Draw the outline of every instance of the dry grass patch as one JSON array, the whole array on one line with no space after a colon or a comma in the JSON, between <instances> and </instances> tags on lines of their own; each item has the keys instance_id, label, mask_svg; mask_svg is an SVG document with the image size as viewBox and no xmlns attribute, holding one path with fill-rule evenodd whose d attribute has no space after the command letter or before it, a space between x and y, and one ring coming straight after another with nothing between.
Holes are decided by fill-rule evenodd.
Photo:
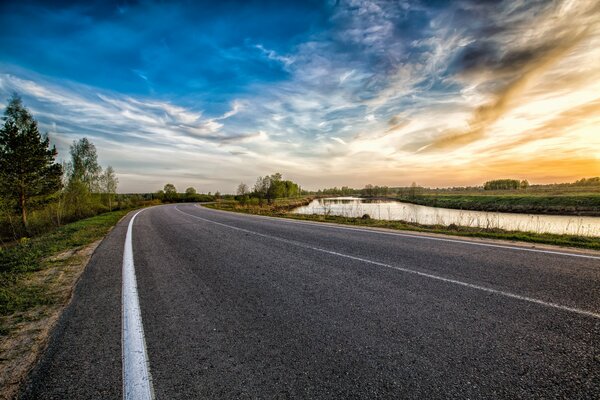
<instances>
[{"instance_id":1,"label":"dry grass patch","mask_svg":"<svg viewBox=\"0 0 600 400\"><path fill-rule=\"evenodd\" d=\"M51 301L46 304L39 305L29 310L1 317L2 324L8 331L7 335L0 337L0 399L12 399L16 396L19 386L46 346L50 332L64 308L71 299L74 287L94 251L102 240L98 240L90 245L77 249L70 249L45 260L49 266L42 270L30 274L20 285L34 291L38 289L43 290Z\"/></svg>"}]
</instances>

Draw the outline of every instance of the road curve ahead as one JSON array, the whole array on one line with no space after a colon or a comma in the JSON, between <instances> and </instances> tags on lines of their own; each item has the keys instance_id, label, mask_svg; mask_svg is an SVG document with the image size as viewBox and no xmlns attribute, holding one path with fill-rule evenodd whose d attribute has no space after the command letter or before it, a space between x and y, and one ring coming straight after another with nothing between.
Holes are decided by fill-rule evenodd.
<instances>
[{"instance_id":1,"label":"road curve ahead","mask_svg":"<svg viewBox=\"0 0 600 400\"><path fill-rule=\"evenodd\" d=\"M417 399L456 398L548 398L591 399L600 397L600 258L479 244L317 224L221 212L186 204L152 207L136 215L131 234L135 275L152 395L159 399L411 398ZM20 397L27 399L123 398L123 354L122 298L123 251L131 214L108 235L92 258L77 287L73 299L54 330L46 353L28 378Z\"/></svg>"}]
</instances>

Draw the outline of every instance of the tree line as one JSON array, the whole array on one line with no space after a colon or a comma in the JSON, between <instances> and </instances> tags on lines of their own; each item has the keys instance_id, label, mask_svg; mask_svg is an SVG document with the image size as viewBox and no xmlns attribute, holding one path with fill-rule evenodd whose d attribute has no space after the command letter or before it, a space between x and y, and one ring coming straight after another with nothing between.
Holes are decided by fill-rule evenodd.
<instances>
[{"instance_id":1,"label":"tree line","mask_svg":"<svg viewBox=\"0 0 600 400\"><path fill-rule=\"evenodd\" d=\"M210 193L206 194L197 193L196 189L193 187L188 187L184 193L178 193L174 184L167 183L162 190L157 191L152 198L159 200L164 203L191 202L207 202L214 201L220 197L220 193L216 192L214 195Z\"/></svg>"},{"instance_id":2,"label":"tree line","mask_svg":"<svg viewBox=\"0 0 600 400\"><path fill-rule=\"evenodd\" d=\"M118 179L113 168L109 165L104 169L98 164L96 147L86 138L74 141L70 147L70 160L62 163L55 161L58 154L55 146L50 146L48 135L39 131L38 124L29 111L23 104L21 98L15 94L9 100L2 119L4 123L0 129L0 218L1 226L0 235L5 238L17 238L46 230L53 226L59 226L65 223L105 211L110 211L122 204L115 204Z\"/></svg>"},{"instance_id":3,"label":"tree line","mask_svg":"<svg viewBox=\"0 0 600 400\"><path fill-rule=\"evenodd\" d=\"M504 179L499 179L497 180L491 180L484 183L484 190L509 190L526 189L530 186L528 180Z\"/></svg>"},{"instance_id":4,"label":"tree line","mask_svg":"<svg viewBox=\"0 0 600 400\"><path fill-rule=\"evenodd\" d=\"M252 190L243 182L238 185L235 198L242 204L246 204L252 199L256 199L259 205L263 205L265 199L268 204L272 204L277 198L288 198L298 196L302 194L306 194L297 183L290 180L284 180L281 173L275 173L271 175L261 176L257 178Z\"/></svg>"}]
</instances>

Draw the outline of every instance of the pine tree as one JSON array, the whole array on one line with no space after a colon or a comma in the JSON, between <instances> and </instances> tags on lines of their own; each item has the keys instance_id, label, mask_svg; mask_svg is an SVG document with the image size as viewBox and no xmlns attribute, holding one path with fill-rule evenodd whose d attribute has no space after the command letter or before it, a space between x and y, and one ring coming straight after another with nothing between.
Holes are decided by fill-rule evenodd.
<instances>
[{"instance_id":1,"label":"pine tree","mask_svg":"<svg viewBox=\"0 0 600 400\"><path fill-rule=\"evenodd\" d=\"M3 118L4 124L0 129L0 186L2 195L10 201L15 202L20 212L23 225L27 231L27 212L29 203L33 198L52 194L61 188L62 165L54 162L57 152L54 146L50 149L48 135L41 135L38 129L37 123L22 103L20 97L15 94L10 99Z\"/></svg>"}]
</instances>

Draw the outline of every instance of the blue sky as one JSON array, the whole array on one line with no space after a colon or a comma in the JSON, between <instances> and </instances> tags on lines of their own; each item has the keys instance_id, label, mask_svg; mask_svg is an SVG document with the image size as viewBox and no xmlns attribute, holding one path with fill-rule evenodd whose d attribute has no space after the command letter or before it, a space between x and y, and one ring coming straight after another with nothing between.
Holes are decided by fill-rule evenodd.
<instances>
[{"instance_id":1,"label":"blue sky","mask_svg":"<svg viewBox=\"0 0 600 400\"><path fill-rule=\"evenodd\" d=\"M98 2L2 2L0 9L0 99L3 103L16 90L59 149L59 157L67 158L69 143L85 135L96 144L102 164L114 166L121 182L120 191L154 191L171 181L181 190L190 185L202 191L232 192L240 181L252 184L256 176L279 172L309 188L346 185L360 187L366 184L407 185L413 181L434 186L475 184L506 175L542 182L556 181L600 173L599 69L600 61L600 9L595 1L513 1L509 2L441 1L341 1Z\"/></svg>"}]
</instances>

